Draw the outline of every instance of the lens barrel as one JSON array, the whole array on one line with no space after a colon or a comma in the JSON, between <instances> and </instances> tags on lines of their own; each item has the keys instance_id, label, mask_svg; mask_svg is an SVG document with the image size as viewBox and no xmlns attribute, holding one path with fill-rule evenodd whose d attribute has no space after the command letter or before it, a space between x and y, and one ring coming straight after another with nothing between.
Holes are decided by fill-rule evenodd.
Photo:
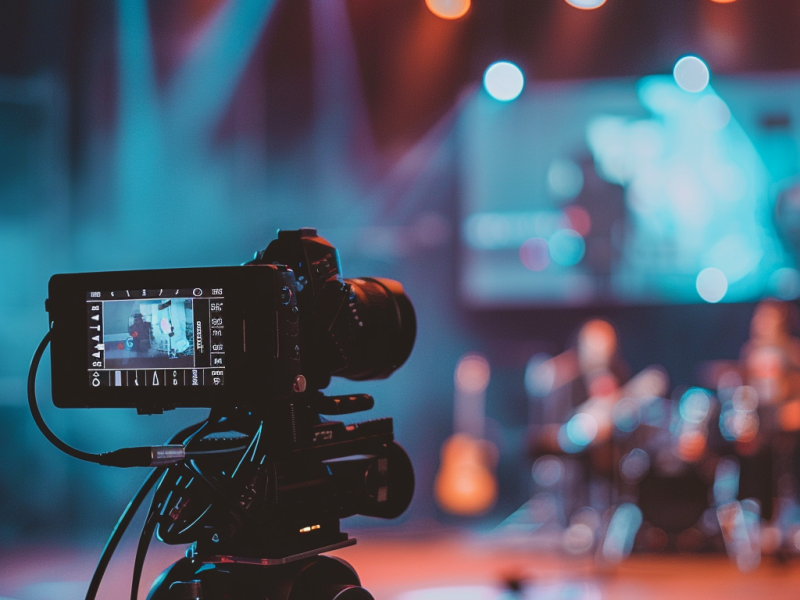
<instances>
[{"instance_id":1,"label":"lens barrel","mask_svg":"<svg viewBox=\"0 0 800 600\"><path fill-rule=\"evenodd\" d=\"M270 263L286 265L295 272L297 284L297 302L300 313L301 355L304 375L313 389L325 389L333 375L355 380L385 379L406 361L413 347L416 334L416 319L413 306L400 283L391 279L370 277L343 279L337 250L314 229L307 228L294 231L280 231L278 237L248 264Z\"/></svg>"},{"instance_id":2,"label":"lens barrel","mask_svg":"<svg viewBox=\"0 0 800 600\"><path fill-rule=\"evenodd\" d=\"M349 289L349 295L346 306L342 306L329 331L332 335L335 351L338 355L332 359L330 374L355 380L385 379L404 363L410 355L416 336L416 318L413 306L400 283L390 279L365 277L344 280Z\"/></svg>"}]
</instances>

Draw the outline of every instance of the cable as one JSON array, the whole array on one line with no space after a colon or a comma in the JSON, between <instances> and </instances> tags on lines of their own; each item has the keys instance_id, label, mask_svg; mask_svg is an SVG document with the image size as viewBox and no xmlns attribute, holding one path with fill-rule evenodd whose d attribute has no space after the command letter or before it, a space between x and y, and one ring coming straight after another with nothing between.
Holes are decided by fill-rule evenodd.
<instances>
[{"instance_id":1,"label":"cable","mask_svg":"<svg viewBox=\"0 0 800 600\"><path fill-rule=\"evenodd\" d=\"M35 390L36 377L41 359L52 337L52 326L37 347L32 358L27 381L27 390L29 409L37 426L47 440L58 449L68 455L83 461L110 466L126 467L135 466L156 466L124 510L106 543L86 594L86 600L95 600L98 591L108 565L123 535L144 499L159 479L166 471L166 466L183 463L185 459L196 456L219 455L247 450L247 445L209 450L194 450L187 452L185 448L209 423L208 419L185 429L173 436L168 445L127 448L101 454L90 453L74 448L59 438L47 425L38 407ZM137 549L132 586L132 598L136 599L147 549L155 528L154 513L151 509L142 531ZM183 444L173 443L183 437Z\"/></svg>"},{"instance_id":2,"label":"cable","mask_svg":"<svg viewBox=\"0 0 800 600\"><path fill-rule=\"evenodd\" d=\"M218 449L211 451L186 452L184 445L174 444L159 446L150 446L118 449L114 451L100 454L89 453L72 447L56 436L54 432L47 426L39 409L36 398L35 387L36 376L43 352L51 340L53 329L51 328L44 337L37 348L31 361L27 383L27 389L29 409L36 424L47 440L58 449L68 455L83 461L109 466L122 467L135 467L164 466L173 465L193 456L203 456L211 454L220 454L233 453L242 450L242 446Z\"/></svg>"},{"instance_id":3,"label":"cable","mask_svg":"<svg viewBox=\"0 0 800 600\"><path fill-rule=\"evenodd\" d=\"M241 516L253 526L260 530L264 528L258 518L254 517L237 499L232 497L217 481L214 477L208 476L202 472L195 461L191 460L182 464L199 478L210 490L214 494L223 501L225 507L233 513Z\"/></svg>"},{"instance_id":4,"label":"cable","mask_svg":"<svg viewBox=\"0 0 800 600\"><path fill-rule=\"evenodd\" d=\"M249 443L228 448L214 450L196 451L186 452L185 455L187 459L191 459L197 457L220 455L229 454L241 451L247 450Z\"/></svg>"},{"instance_id":5,"label":"cable","mask_svg":"<svg viewBox=\"0 0 800 600\"><path fill-rule=\"evenodd\" d=\"M127 506L120 517L103 550L86 595L86 600L95 600L101 582L113 554L127 527L144 499L156 482L164 474L165 468L159 467L152 471Z\"/></svg>"},{"instance_id":6,"label":"cable","mask_svg":"<svg viewBox=\"0 0 800 600\"><path fill-rule=\"evenodd\" d=\"M134 564L131 588L131 600L138 600L138 595L144 563L151 539L155 531L157 510L155 504L155 497L141 532L137 548Z\"/></svg>"},{"instance_id":7,"label":"cable","mask_svg":"<svg viewBox=\"0 0 800 600\"><path fill-rule=\"evenodd\" d=\"M123 513L106 545L89 589L86 600L92 600L96 594L107 566L117 546L135 513L154 484L155 480L161 479L168 469L161 467L154 470L128 505ZM152 528L149 524L154 514L154 510L152 506L145 522L137 549L132 585L132 589L137 595L147 548L155 528L154 518ZM174 444L182 440L187 443L205 428L208 424L208 419L187 427L173 435L167 443ZM128 512L133 508L133 513L128 517Z\"/></svg>"},{"instance_id":8,"label":"cable","mask_svg":"<svg viewBox=\"0 0 800 600\"><path fill-rule=\"evenodd\" d=\"M35 383L36 375L40 361L44 351L49 343L52 335L52 329L47 332L37 348L31 361L28 377L27 386L28 399L30 411L38 427L48 441L58 449L67 454L80 460L96 463L101 463L101 459L100 455L86 452L71 447L56 436L45 423L37 404L35 393Z\"/></svg>"},{"instance_id":9,"label":"cable","mask_svg":"<svg viewBox=\"0 0 800 600\"><path fill-rule=\"evenodd\" d=\"M134 564L131 587L131 600L137 600L144 565L149 545L156 528L158 507L154 495L148 515L142 529L137 547ZM209 426L209 419L186 428L175 434L169 439L168 444L182 443L186 447Z\"/></svg>"}]
</instances>

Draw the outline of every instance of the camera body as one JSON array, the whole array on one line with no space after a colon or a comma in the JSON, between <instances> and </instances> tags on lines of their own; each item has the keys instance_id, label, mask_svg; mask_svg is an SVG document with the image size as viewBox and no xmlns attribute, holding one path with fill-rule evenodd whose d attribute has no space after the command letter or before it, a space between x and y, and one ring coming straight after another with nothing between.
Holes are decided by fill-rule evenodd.
<instances>
[{"instance_id":1,"label":"camera body","mask_svg":"<svg viewBox=\"0 0 800 600\"><path fill-rule=\"evenodd\" d=\"M325 388L333 374L355 380L386 378L404 362L412 349L416 332L414 309L399 282L377 278L343 279L337 250L312 229L279 232L279 237L244 266L53 275L46 305L52 324L52 387L54 404L62 408L129 407L147 413L182 407L246 407L256 410L267 407L292 394Z\"/></svg>"},{"instance_id":2,"label":"camera body","mask_svg":"<svg viewBox=\"0 0 800 600\"><path fill-rule=\"evenodd\" d=\"M177 442L209 456L169 467L155 494L153 508L160 540L173 544L194 543L194 552L206 561L239 562L244 557L257 557L261 564L271 564L353 543L339 528L339 519L356 514L393 518L403 513L413 496L414 480L410 459L394 440L392 419L380 419L349 425L322 417L369 410L373 398L364 394L330 397L321 392L335 375L357 380L386 378L404 362L412 349L417 327L413 307L399 282L377 278L343 279L337 250L312 229L285 232L243 266L55 275L50 280L47 308L52 324L51 354L53 402L61 408L134 408L146 414L182 407L209 407L212 413L200 430ZM238 455L218 451L233 443L247 448Z\"/></svg>"}]
</instances>

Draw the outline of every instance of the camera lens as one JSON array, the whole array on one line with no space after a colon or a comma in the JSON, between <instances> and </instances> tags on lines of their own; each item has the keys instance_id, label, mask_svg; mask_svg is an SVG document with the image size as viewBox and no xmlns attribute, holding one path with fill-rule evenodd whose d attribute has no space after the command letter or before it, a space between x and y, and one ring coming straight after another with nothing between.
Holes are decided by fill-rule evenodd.
<instances>
[{"instance_id":1,"label":"camera lens","mask_svg":"<svg viewBox=\"0 0 800 600\"><path fill-rule=\"evenodd\" d=\"M338 354L331 363L337 366L330 370L331 374L354 380L383 379L387 377L405 362L413 347L416 334L416 319L413 307L401 284L388 278L366 278L344 279L349 288L349 297L341 307L334 322L329 330L333 337L334 351Z\"/></svg>"}]
</instances>

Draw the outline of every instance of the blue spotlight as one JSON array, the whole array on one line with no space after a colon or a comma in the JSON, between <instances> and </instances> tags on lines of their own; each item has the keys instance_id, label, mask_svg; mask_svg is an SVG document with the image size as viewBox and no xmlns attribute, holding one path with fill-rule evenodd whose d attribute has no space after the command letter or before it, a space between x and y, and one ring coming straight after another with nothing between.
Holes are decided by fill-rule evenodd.
<instances>
[{"instance_id":1,"label":"blue spotlight","mask_svg":"<svg viewBox=\"0 0 800 600\"><path fill-rule=\"evenodd\" d=\"M716 268L710 267L702 270L698 275L696 279L696 289L703 300L710 303L717 303L724 297L728 289L728 281L724 273Z\"/></svg>"},{"instance_id":2,"label":"blue spotlight","mask_svg":"<svg viewBox=\"0 0 800 600\"><path fill-rule=\"evenodd\" d=\"M513 100L519 96L524 86L524 77L522 72L517 66L512 63L504 61L500 61L494 63L488 67L484 75L483 83L486 90L492 97L500 101L507 102Z\"/></svg>"}]
</instances>

